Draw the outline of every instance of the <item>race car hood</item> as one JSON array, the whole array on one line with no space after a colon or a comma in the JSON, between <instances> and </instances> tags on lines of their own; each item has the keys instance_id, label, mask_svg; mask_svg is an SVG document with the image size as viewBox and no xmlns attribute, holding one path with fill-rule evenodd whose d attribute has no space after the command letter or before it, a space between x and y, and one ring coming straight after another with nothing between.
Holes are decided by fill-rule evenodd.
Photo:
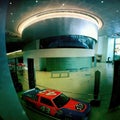
<instances>
[{"instance_id":1,"label":"race car hood","mask_svg":"<svg viewBox=\"0 0 120 120\"><path fill-rule=\"evenodd\" d=\"M84 112L86 110L87 106L86 104L80 102L73 99L68 100L70 101L63 107L70 110Z\"/></svg>"}]
</instances>

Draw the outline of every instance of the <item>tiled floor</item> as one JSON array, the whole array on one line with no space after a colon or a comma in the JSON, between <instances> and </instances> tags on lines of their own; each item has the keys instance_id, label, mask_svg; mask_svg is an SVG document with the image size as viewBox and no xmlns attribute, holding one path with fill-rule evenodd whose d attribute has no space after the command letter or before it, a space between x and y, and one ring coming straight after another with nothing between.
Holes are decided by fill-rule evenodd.
<instances>
[{"instance_id":1,"label":"tiled floor","mask_svg":"<svg viewBox=\"0 0 120 120\"><path fill-rule=\"evenodd\" d=\"M101 101L101 102L100 106L96 107L94 107L92 106L91 114L90 115L89 120L120 120L120 109L119 107L114 110L110 111L109 112L109 107L111 96L112 89L113 77L113 64L109 63L98 63L96 68L94 69L101 71L101 75L100 88L99 98ZM39 120L39 119L47 120L51 119L50 120L53 118L44 117L43 115L39 115L33 111L28 110L25 108L26 111L30 119L31 120Z\"/></svg>"},{"instance_id":2,"label":"tiled floor","mask_svg":"<svg viewBox=\"0 0 120 120\"><path fill-rule=\"evenodd\" d=\"M111 98L112 87L113 79L113 66L114 68L113 64L99 63L98 62L97 67L101 72L101 76L100 89L100 95L101 105L98 107L92 107L91 115L89 119L90 120L120 120L120 109L119 107L114 110L110 111L109 110L109 106Z\"/></svg>"}]
</instances>

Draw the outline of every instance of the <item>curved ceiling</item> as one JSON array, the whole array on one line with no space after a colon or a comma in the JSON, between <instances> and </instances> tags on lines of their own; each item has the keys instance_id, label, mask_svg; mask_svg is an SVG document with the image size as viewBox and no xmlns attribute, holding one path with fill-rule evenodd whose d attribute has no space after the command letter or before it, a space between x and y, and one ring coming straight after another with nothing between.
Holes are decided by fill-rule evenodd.
<instances>
[{"instance_id":1,"label":"curved ceiling","mask_svg":"<svg viewBox=\"0 0 120 120\"><path fill-rule=\"evenodd\" d=\"M6 33L7 43L12 42L21 42L22 40L19 36L18 31L17 33L17 28L19 24L30 16L47 10L58 9L77 9L90 12L91 13L101 18L104 24L102 28L100 29L98 34L99 36L106 35L111 37L111 36L116 34L119 35L120 33L120 6L120 1L118 0L20 0L18 1L14 0L10 0L9 2L7 14L6 27Z\"/></svg>"},{"instance_id":2,"label":"curved ceiling","mask_svg":"<svg viewBox=\"0 0 120 120\"><path fill-rule=\"evenodd\" d=\"M17 30L20 35L21 35L24 29L39 22L39 23L46 20L52 20L53 23L55 18L56 19L57 18L58 19L65 18L72 19L70 18L84 20L95 24L95 26L96 24L98 28L101 28L103 24L101 19L99 17L92 14L87 11L83 11L78 9L51 9L53 10L48 10L41 12L40 10L40 12L36 14L36 12L34 15L30 16L23 21L19 24ZM49 27L44 28L46 29ZM67 22L68 21L64 22L67 23ZM70 23L69 24L70 26Z\"/></svg>"},{"instance_id":3,"label":"curved ceiling","mask_svg":"<svg viewBox=\"0 0 120 120\"><path fill-rule=\"evenodd\" d=\"M61 17L63 18L55 18L49 19L35 23L35 24L29 26L23 30L22 37L24 41L37 40L45 38L54 36L69 35L81 35L90 37L96 40L98 39L98 27L93 23L86 20L79 19L73 18L67 18Z\"/></svg>"}]
</instances>

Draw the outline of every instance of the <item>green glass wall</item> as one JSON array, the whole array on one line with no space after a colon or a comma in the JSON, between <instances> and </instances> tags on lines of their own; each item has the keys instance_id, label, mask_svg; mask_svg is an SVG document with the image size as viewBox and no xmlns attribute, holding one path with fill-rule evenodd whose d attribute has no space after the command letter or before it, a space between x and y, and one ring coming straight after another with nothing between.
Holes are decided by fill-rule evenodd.
<instances>
[{"instance_id":1,"label":"green glass wall","mask_svg":"<svg viewBox=\"0 0 120 120\"><path fill-rule=\"evenodd\" d=\"M92 67L92 57L73 57L75 58L71 57L66 57L68 58L48 58L44 59L46 58L41 58L40 62L40 66L42 63L42 68L41 66L40 70L53 71L57 71L68 70L72 71L79 70L86 68L88 68Z\"/></svg>"}]
</instances>

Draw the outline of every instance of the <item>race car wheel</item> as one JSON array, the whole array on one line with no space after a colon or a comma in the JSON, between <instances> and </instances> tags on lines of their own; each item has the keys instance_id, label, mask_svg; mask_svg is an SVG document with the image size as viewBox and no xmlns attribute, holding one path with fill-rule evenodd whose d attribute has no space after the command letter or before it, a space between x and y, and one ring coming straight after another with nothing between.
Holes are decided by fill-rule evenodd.
<instances>
[{"instance_id":1,"label":"race car wheel","mask_svg":"<svg viewBox=\"0 0 120 120\"><path fill-rule=\"evenodd\" d=\"M58 113L55 114L55 117L60 118L62 118L63 112L64 111L60 110L56 112Z\"/></svg>"},{"instance_id":2,"label":"race car wheel","mask_svg":"<svg viewBox=\"0 0 120 120\"><path fill-rule=\"evenodd\" d=\"M25 102L27 106L30 106L31 105L29 101L26 100Z\"/></svg>"},{"instance_id":3,"label":"race car wheel","mask_svg":"<svg viewBox=\"0 0 120 120\"><path fill-rule=\"evenodd\" d=\"M88 120L88 117L87 116L81 119L82 120Z\"/></svg>"},{"instance_id":4,"label":"race car wheel","mask_svg":"<svg viewBox=\"0 0 120 120\"><path fill-rule=\"evenodd\" d=\"M41 111L47 114L50 114L50 109L44 106L41 106L40 108L40 112Z\"/></svg>"},{"instance_id":5,"label":"race car wheel","mask_svg":"<svg viewBox=\"0 0 120 120\"><path fill-rule=\"evenodd\" d=\"M28 108L34 108L35 105L32 103L28 101L26 101L26 104Z\"/></svg>"},{"instance_id":6,"label":"race car wheel","mask_svg":"<svg viewBox=\"0 0 120 120\"><path fill-rule=\"evenodd\" d=\"M67 117L66 115L64 120L72 120L72 118L68 116Z\"/></svg>"}]
</instances>

